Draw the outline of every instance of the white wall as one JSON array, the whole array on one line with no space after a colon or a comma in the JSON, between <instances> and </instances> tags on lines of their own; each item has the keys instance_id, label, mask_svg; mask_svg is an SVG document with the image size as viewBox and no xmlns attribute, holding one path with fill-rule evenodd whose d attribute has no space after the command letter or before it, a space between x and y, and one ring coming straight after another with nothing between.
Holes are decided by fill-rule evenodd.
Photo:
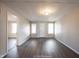
<instances>
[{"instance_id":1,"label":"white wall","mask_svg":"<svg viewBox=\"0 0 79 59\"><path fill-rule=\"evenodd\" d=\"M56 30L55 28L56 32L56 39L64 44L73 50L77 53L79 54L79 7L76 7L72 9L71 12L70 12L61 18L61 20L57 20L56 23Z\"/></svg>"},{"instance_id":2,"label":"white wall","mask_svg":"<svg viewBox=\"0 0 79 59\"><path fill-rule=\"evenodd\" d=\"M0 5L0 57L3 57L7 52L7 11L5 6L1 4Z\"/></svg>"},{"instance_id":3,"label":"white wall","mask_svg":"<svg viewBox=\"0 0 79 59\"><path fill-rule=\"evenodd\" d=\"M30 37L30 25L29 21L25 18L21 17L17 17L19 18L18 23L17 27L18 25L17 32L17 39L18 41L17 42L18 46L22 44L27 41Z\"/></svg>"}]
</instances>

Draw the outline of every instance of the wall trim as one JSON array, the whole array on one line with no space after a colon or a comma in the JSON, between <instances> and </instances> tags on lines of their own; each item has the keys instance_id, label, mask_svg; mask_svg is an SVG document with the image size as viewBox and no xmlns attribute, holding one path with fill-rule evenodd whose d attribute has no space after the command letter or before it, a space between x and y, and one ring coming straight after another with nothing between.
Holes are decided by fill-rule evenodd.
<instances>
[{"instance_id":1,"label":"wall trim","mask_svg":"<svg viewBox=\"0 0 79 59\"><path fill-rule=\"evenodd\" d=\"M28 40L30 39L30 34L29 36L24 39L25 40L20 41L19 45L18 43L17 46L21 46L23 44ZM27 40L26 41L26 39L27 39Z\"/></svg>"},{"instance_id":2,"label":"wall trim","mask_svg":"<svg viewBox=\"0 0 79 59\"><path fill-rule=\"evenodd\" d=\"M6 53L2 55L1 58L3 58L8 54Z\"/></svg>"},{"instance_id":3,"label":"wall trim","mask_svg":"<svg viewBox=\"0 0 79 59\"><path fill-rule=\"evenodd\" d=\"M79 52L71 47L65 43L61 41L56 39L58 41L63 44L74 52L79 55Z\"/></svg>"},{"instance_id":4,"label":"wall trim","mask_svg":"<svg viewBox=\"0 0 79 59\"><path fill-rule=\"evenodd\" d=\"M54 37L29 37L32 39L54 39Z\"/></svg>"},{"instance_id":5,"label":"wall trim","mask_svg":"<svg viewBox=\"0 0 79 59\"><path fill-rule=\"evenodd\" d=\"M16 39L16 37L8 37L8 39Z\"/></svg>"}]
</instances>

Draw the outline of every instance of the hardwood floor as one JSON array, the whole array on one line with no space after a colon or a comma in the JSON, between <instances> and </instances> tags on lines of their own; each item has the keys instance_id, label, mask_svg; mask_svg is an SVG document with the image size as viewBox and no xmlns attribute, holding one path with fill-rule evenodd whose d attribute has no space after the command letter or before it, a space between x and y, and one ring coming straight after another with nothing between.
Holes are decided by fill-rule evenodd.
<instances>
[{"instance_id":1,"label":"hardwood floor","mask_svg":"<svg viewBox=\"0 0 79 59\"><path fill-rule=\"evenodd\" d=\"M8 38L8 51L14 48L15 46L16 48L16 41L18 40L10 38L9 40Z\"/></svg>"},{"instance_id":2,"label":"hardwood floor","mask_svg":"<svg viewBox=\"0 0 79 59\"><path fill-rule=\"evenodd\" d=\"M37 57L42 58L78 58L79 56L79 55L78 55L74 52L59 42L54 39L30 39L30 40L21 46L19 47L15 47L10 51L9 52L7 56L4 57L7 58L19 58L17 57L22 58L39 58Z\"/></svg>"}]
</instances>

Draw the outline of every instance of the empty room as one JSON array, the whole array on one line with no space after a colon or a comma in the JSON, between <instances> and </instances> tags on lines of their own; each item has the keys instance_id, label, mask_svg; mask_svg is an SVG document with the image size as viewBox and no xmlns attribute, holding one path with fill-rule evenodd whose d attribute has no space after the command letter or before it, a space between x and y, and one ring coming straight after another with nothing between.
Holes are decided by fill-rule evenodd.
<instances>
[{"instance_id":1,"label":"empty room","mask_svg":"<svg viewBox=\"0 0 79 59\"><path fill-rule=\"evenodd\" d=\"M79 0L0 0L0 58L79 58Z\"/></svg>"}]
</instances>

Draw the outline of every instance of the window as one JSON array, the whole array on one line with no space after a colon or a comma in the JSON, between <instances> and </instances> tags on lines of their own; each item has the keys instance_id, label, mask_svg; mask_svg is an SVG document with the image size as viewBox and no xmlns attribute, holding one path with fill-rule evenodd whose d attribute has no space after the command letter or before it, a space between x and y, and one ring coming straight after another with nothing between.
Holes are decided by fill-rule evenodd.
<instances>
[{"instance_id":1,"label":"window","mask_svg":"<svg viewBox=\"0 0 79 59\"><path fill-rule=\"evenodd\" d=\"M31 24L31 33L36 34L36 24Z\"/></svg>"},{"instance_id":2,"label":"window","mask_svg":"<svg viewBox=\"0 0 79 59\"><path fill-rule=\"evenodd\" d=\"M17 31L17 24L16 23L12 23L12 33L16 33Z\"/></svg>"},{"instance_id":3,"label":"window","mask_svg":"<svg viewBox=\"0 0 79 59\"><path fill-rule=\"evenodd\" d=\"M53 34L53 23L48 23L48 34Z\"/></svg>"}]
</instances>

